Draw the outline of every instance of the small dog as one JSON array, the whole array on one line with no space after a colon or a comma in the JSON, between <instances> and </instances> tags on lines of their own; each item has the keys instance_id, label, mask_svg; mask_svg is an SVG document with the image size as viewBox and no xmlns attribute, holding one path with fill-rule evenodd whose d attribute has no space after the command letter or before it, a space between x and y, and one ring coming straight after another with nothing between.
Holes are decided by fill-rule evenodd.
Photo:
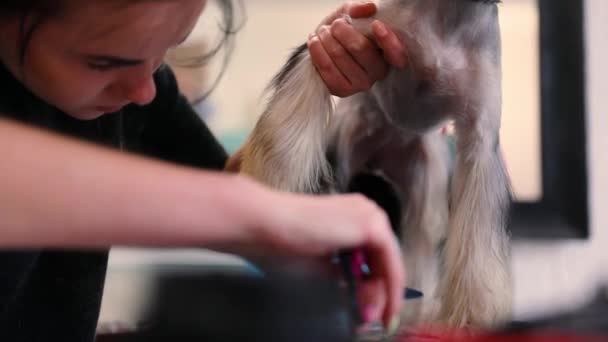
<instances>
[{"instance_id":1,"label":"small dog","mask_svg":"<svg viewBox=\"0 0 608 342\"><path fill-rule=\"evenodd\" d=\"M497 0L378 0L376 18L389 25L404 41L408 49L409 67L403 70L392 69L386 79L376 83L371 90L340 100L335 108L331 95L312 63L305 44L297 49L270 85L271 92L267 106L242 150L241 171L270 186L285 191L313 193L344 192L353 177L363 172L372 172L386 178L394 185L401 198L401 221L403 254L407 269L409 286L422 289L427 296L419 305L406 304L403 315L406 322L440 324L448 327L491 328L510 319L512 303L509 240L505 226L510 200L509 184L499 152L499 132L501 117L501 47ZM441 129L452 123L456 137L456 155L451 157L447 138ZM371 38L370 26L372 18L351 20L353 26Z\"/></svg>"}]
</instances>

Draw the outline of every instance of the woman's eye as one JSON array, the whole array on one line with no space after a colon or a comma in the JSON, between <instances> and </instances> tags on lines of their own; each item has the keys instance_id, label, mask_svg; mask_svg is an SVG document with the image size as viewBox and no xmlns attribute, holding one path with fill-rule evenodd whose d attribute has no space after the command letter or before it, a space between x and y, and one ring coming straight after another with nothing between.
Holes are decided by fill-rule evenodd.
<instances>
[{"instance_id":1,"label":"woman's eye","mask_svg":"<svg viewBox=\"0 0 608 342\"><path fill-rule=\"evenodd\" d=\"M98 71L106 71L111 69L115 66L109 63L99 62L87 62L87 66L91 69Z\"/></svg>"}]
</instances>

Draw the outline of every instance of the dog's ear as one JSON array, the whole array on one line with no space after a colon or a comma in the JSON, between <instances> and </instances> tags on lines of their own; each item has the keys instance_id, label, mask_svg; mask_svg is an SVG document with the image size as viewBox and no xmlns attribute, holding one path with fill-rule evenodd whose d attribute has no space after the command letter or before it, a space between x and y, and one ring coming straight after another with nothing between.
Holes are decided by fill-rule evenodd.
<instances>
[{"instance_id":1,"label":"dog's ear","mask_svg":"<svg viewBox=\"0 0 608 342\"><path fill-rule=\"evenodd\" d=\"M365 172L357 174L350 181L346 192L353 193L360 193L376 203L381 208L385 211L390 221L393 231L400 241L402 237L401 220L402 214L401 210L402 206L402 200L397 191L395 186L386 178L379 174Z\"/></svg>"}]
</instances>

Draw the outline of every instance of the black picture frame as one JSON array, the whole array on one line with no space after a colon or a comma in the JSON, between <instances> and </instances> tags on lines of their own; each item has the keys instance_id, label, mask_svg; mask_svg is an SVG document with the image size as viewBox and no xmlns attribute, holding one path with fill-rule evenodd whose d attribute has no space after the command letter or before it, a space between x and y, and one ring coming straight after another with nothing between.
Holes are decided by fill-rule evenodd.
<instances>
[{"instance_id":1,"label":"black picture frame","mask_svg":"<svg viewBox=\"0 0 608 342\"><path fill-rule=\"evenodd\" d=\"M509 228L514 239L588 239L590 235L589 227L588 198L585 84L584 1L560 0L538 0L540 19L541 136L542 158L542 198L535 202L513 201L510 215Z\"/></svg>"}]
</instances>

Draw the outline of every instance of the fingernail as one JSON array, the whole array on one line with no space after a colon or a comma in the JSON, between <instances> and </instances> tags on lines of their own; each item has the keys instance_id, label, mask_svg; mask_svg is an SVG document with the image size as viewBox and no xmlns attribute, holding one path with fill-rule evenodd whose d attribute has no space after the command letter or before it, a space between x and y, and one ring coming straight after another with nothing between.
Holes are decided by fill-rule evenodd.
<instances>
[{"instance_id":1,"label":"fingernail","mask_svg":"<svg viewBox=\"0 0 608 342\"><path fill-rule=\"evenodd\" d=\"M374 4L375 5L374 1L370 1L362 0L363 1L359 1L357 5L363 6L368 5Z\"/></svg>"},{"instance_id":2,"label":"fingernail","mask_svg":"<svg viewBox=\"0 0 608 342\"><path fill-rule=\"evenodd\" d=\"M389 325L388 330L388 334L390 335L394 335L397 331L399 329L400 323L400 316L398 315L396 316L394 316Z\"/></svg>"},{"instance_id":3,"label":"fingernail","mask_svg":"<svg viewBox=\"0 0 608 342\"><path fill-rule=\"evenodd\" d=\"M369 323L373 321L377 318L378 315L376 306L371 305L367 305L363 310L362 316L365 323Z\"/></svg>"},{"instance_id":4,"label":"fingernail","mask_svg":"<svg viewBox=\"0 0 608 342\"><path fill-rule=\"evenodd\" d=\"M344 13L343 18L347 23L352 25L353 24L353 20L351 16L347 14L345 14Z\"/></svg>"},{"instance_id":5,"label":"fingernail","mask_svg":"<svg viewBox=\"0 0 608 342\"><path fill-rule=\"evenodd\" d=\"M377 21L374 24L377 35L381 37L384 37L388 35L388 32L385 26L381 22Z\"/></svg>"}]
</instances>

